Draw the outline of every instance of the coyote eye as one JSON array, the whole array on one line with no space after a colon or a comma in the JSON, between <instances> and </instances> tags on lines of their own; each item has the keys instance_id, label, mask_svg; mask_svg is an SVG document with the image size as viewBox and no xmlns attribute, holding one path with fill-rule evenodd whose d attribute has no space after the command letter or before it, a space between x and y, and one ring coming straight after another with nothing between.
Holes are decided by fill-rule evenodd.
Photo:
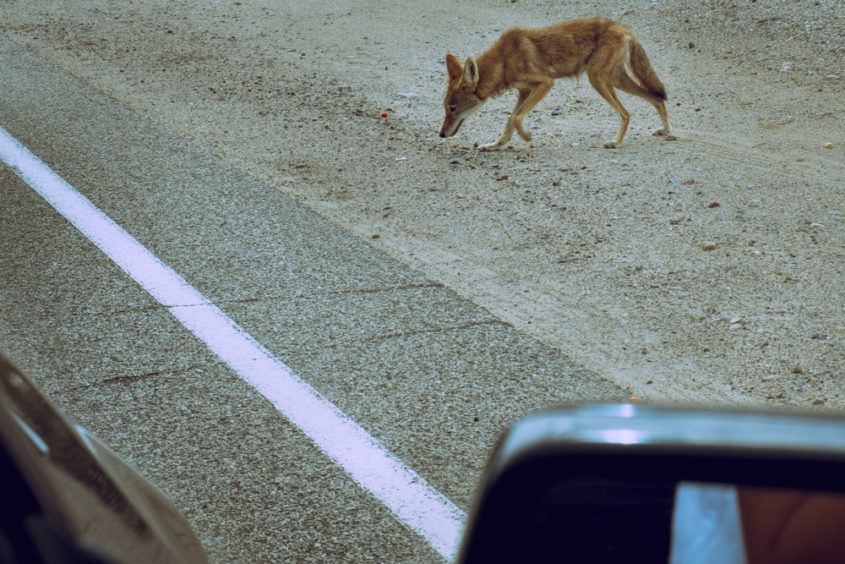
<instances>
[{"instance_id":1,"label":"coyote eye","mask_svg":"<svg viewBox=\"0 0 845 564\"><path fill-rule=\"evenodd\" d=\"M457 107L453 105L449 107L450 112L455 113L457 109Z\"/></svg>"}]
</instances>

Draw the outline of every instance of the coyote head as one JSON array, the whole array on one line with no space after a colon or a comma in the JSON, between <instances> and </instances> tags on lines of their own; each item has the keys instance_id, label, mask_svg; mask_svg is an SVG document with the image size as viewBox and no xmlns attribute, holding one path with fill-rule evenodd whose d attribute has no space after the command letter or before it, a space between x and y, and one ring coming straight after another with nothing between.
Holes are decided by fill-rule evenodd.
<instances>
[{"instance_id":1,"label":"coyote head","mask_svg":"<svg viewBox=\"0 0 845 564\"><path fill-rule=\"evenodd\" d=\"M441 138L450 137L456 133L466 117L481 106L485 101L476 94L479 78L477 62L470 56L463 66L453 54L446 54L446 61L448 76L448 86L444 100L445 118L439 134Z\"/></svg>"}]
</instances>

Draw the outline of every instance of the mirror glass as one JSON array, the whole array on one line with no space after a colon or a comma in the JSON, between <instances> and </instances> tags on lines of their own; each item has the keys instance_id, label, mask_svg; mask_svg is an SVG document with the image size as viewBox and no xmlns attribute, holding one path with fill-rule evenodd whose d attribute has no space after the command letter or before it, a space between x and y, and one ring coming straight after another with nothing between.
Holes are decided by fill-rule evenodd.
<instances>
[{"instance_id":1,"label":"mirror glass","mask_svg":"<svg viewBox=\"0 0 845 564\"><path fill-rule=\"evenodd\" d=\"M580 478L552 485L539 496L533 521L530 545L537 561L549 561L548 556L566 554L566 562L628 561L670 562L674 564L721 563L725 564L794 562L799 563L845 562L845 495L799 490L774 489L693 482L673 483L639 480L634 483L607 479Z\"/></svg>"}]
</instances>

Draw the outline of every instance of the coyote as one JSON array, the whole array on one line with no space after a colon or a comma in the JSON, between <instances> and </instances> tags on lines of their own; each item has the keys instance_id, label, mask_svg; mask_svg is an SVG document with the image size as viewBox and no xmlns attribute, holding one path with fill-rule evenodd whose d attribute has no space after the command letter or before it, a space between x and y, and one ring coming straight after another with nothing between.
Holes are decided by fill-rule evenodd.
<instances>
[{"instance_id":1,"label":"coyote","mask_svg":"<svg viewBox=\"0 0 845 564\"><path fill-rule=\"evenodd\" d=\"M620 147L631 116L617 98L614 87L647 100L656 108L664 126L653 134L669 136L670 128L665 104L666 90L650 64L643 48L627 27L604 18L593 18L570 21L543 28L514 28L507 31L486 51L475 59L469 56L463 66L453 54L447 54L448 88L444 99L445 117L439 137L449 137L455 134L468 115L476 110L489 98L497 97L506 90L516 88L519 92L517 103L499 140L479 148L484 149L501 149L510 139L515 129L526 142L532 138L523 127L523 118L551 89L556 78L579 76L585 72L596 91L614 108L621 118L621 125L616 139L605 144L609 148Z\"/></svg>"}]
</instances>

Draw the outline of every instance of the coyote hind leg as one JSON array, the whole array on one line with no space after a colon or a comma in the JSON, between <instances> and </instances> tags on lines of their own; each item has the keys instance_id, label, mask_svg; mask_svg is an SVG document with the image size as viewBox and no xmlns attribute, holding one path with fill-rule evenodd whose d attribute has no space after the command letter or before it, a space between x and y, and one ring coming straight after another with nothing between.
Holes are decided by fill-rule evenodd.
<instances>
[{"instance_id":1,"label":"coyote hind leg","mask_svg":"<svg viewBox=\"0 0 845 564\"><path fill-rule=\"evenodd\" d=\"M621 103L613 87L613 83L608 75L596 73L590 73L589 79L594 88L617 112L621 120L620 128L616 140L605 143L604 148L616 148L621 146L624 137L630 120L630 114Z\"/></svg>"},{"instance_id":2,"label":"coyote hind leg","mask_svg":"<svg viewBox=\"0 0 845 564\"><path fill-rule=\"evenodd\" d=\"M614 81L614 85L621 90L644 99L653 105L657 111L662 123L663 127L653 132L653 135L665 136L671 138L670 131L671 131L667 112L664 100L648 91L637 83L626 72L622 71L615 74Z\"/></svg>"}]
</instances>

